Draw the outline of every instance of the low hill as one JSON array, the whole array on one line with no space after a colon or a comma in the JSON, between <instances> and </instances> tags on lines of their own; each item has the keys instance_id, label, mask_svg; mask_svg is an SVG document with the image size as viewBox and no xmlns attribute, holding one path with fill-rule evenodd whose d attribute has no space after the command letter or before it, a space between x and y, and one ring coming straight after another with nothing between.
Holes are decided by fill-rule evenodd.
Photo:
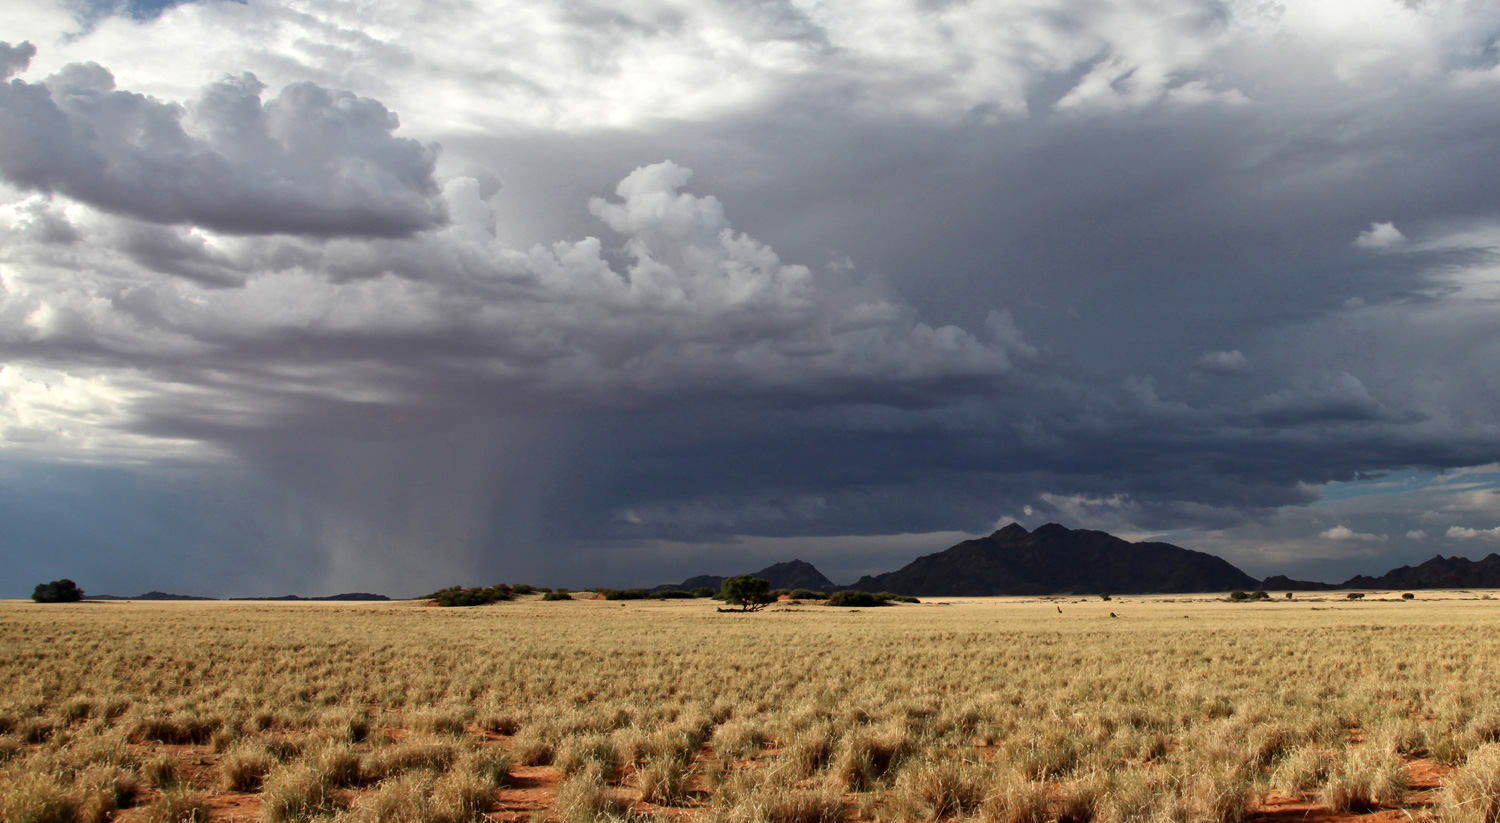
<instances>
[{"instance_id":1,"label":"low hill","mask_svg":"<svg viewBox=\"0 0 1500 823\"><path fill-rule=\"evenodd\" d=\"M1274 576L1263 581L1262 588L1295 591L1314 591L1338 589L1465 589L1500 588L1500 556L1493 553L1478 561L1456 556L1449 558L1437 555L1417 566L1402 566L1377 577L1358 575L1342 583L1336 584L1294 580L1283 576Z\"/></svg>"},{"instance_id":2,"label":"low hill","mask_svg":"<svg viewBox=\"0 0 1500 823\"><path fill-rule=\"evenodd\" d=\"M818 591L831 591L839 588L810 563L797 559L774 564L751 574L755 577L767 580L772 589L794 589L803 588ZM666 584L655 587L652 591L673 590L690 590L703 587L718 589L727 576L703 575L689 578L679 584Z\"/></svg>"},{"instance_id":3,"label":"low hill","mask_svg":"<svg viewBox=\"0 0 1500 823\"><path fill-rule=\"evenodd\" d=\"M917 596L966 596L1033 595L1064 593L1158 593L1223 591L1256 587L1259 582L1221 558L1161 542L1132 543L1099 530L1072 529L1056 524L1043 525L1031 533L1015 522L989 536L962 542L944 551L921 557L899 570L862 578L849 588Z\"/></svg>"}]
</instances>

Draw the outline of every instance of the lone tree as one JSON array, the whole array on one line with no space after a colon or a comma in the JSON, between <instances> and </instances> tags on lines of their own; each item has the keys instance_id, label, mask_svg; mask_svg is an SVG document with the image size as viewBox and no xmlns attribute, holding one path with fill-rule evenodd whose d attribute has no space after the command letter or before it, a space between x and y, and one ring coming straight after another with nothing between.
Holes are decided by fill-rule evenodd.
<instances>
[{"instance_id":1,"label":"lone tree","mask_svg":"<svg viewBox=\"0 0 1500 823\"><path fill-rule=\"evenodd\" d=\"M726 603L740 607L736 609L721 609L721 611L731 611L748 612L761 610L776 599L770 594L769 581L746 574L726 579L721 584L721 597Z\"/></svg>"},{"instance_id":2,"label":"lone tree","mask_svg":"<svg viewBox=\"0 0 1500 823\"><path fill-rule=\"evenodd\" d=\"M83 592L72 580L64 579L47 583L39 584L35 587L32 598L35 602L44 603L78 602L83 599Z\"/></svg>"}]
</instances>

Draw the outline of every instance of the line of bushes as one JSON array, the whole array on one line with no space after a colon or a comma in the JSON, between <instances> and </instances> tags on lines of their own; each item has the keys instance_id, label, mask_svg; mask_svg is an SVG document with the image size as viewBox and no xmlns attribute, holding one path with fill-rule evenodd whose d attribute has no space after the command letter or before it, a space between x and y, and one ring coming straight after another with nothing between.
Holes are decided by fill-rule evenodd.
<instances>
[{"instance_id":1,"label":"line of bushes","mask_svg":"<svg viewBox=\"0 0 1500 823\"><path fill-rule=\"evenodd\" d=\"M876 607L889 605L893 602L920 603L919 599L915 597L899 595L888 592L871 593L858 590L845 590L834 593L829 599L827 605L838 607Z\"/></svg>"}]
</instances>

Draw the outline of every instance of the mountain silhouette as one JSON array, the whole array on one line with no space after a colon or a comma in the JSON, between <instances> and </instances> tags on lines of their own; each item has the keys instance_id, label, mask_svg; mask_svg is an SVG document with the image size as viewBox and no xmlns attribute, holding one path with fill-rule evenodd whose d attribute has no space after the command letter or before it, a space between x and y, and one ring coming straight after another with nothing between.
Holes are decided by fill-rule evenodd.
<instances>
[{"instance_id":1,"label":"mountain silhouette","mask_svg":"<svg viewBox=\"0 0 1500 823\"><path fill-rule=\"evenodd\" d=\"M818 591L831 591L839 588L810 563L797 559L774 564L751 574L755 577L767 580L772 589L806 589ZM671 590L690 590L704 587L718 589L727 576L703 575L689 578L679 584L667 584L655 587L652 591Z\"/></svg>"},{"instance_id":2,"label":"mountain silhouette","mask_svg":"<svg viewBox=\"0 0 1500 823\"><path fill-rule=\"evenodd\" d=\"M1161 542L1132 543L1104 532L1046 524L1031 532L1014 522L986 537L964 541L944 551L920 557L899 570L862 578L848 588L918 596L980 596L1073 593L1158 593L1223 591L1256 587L1259 582L1221 558Z\"/></svg>"}]
</instances>

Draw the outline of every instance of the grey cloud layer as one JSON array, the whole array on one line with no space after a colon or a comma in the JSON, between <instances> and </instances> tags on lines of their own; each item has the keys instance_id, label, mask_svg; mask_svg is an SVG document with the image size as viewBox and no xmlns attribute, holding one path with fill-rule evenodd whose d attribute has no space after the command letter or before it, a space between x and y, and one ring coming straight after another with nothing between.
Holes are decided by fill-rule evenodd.
<instances>
[{"instance_id":1,"label":"grey cloud layer","mask_svg":"<svg viewBox=\"0 0 1500 823\"><path fill-rule=\"evenodd\" d=\"M1500 498L1489 491L1407 497L1399 506L1320 500L1325 484L1411 468L1435 471L1500 461L1500 343L1500 118L1496 12L1470 4L1162 3L896 3L877 15L856 4L666 2L628 9L489 1L481 20L412 4L377 5L384 29L344 4L179 7L144 31L187 38L252 19L276 36L226 47L209 77L251 69L284 89L276 99L238 80L180 93L181 105L105 89L100 68L63 68L42 83L11 82L5 101L44 99L70 120L112 138L101 113L58 97L68 83L128 111L161 116L202 151L248 158L238 123L270 118L298 94L297 127L330 118L364 137L344 143L282 141L254 161L330 215L321 229L290 207L300 229L263 223L263 200L229 198L218 225L184 213L158 215L51 182L49 195L0 162L15 191L0 219L0 408L6 445L26 455L65 450L135 460L207 450L241 468L247 487L287 489L286 530L322 556L327 579L366 580L360 558L410 580L415 545L457 578L643 583L732 568L711 561L741 537L983 531L1004 517L1087 525L1220 550L1256 573L1295 571L1340 579L1422 553L1484 550L1500 521ZM403 228L376 231L321 179L295 170L348 163L389 182L366 205L406 218ZM171 143L111 143L139 166L172 166ZM386 104L445 151L394 138ZM57 159L59 179L109 180ZM613 580L581 579L568 569L585 560ZM19 73L32 55L10 48L0 62ZM633 565L633 558L670 558L674 573ZM307 77L385 102L297 84ZM132 47L99 35L92 43L124 56Z\"/></svg>"},{"instance_id":2,"label":"grey cloud layer","mask_svg":"<svg viewBox=\"0 0 1500 823\"><path fill-rule=\"evenodd\" d=\"M0 177L23 189L58 192L108 211L162 224L192 224L225 232L397 236L442 224L444 218L434 177L436 147L393 136L399 120L379 102L305 82L289 85L275 97L261 101L265 86L252 75L228 78L204 89L200 98L183 106L116 89L113 74L95 63L69 65L37 84L15 79L0 87ZM35 48L0 44L0 81L26 68Z\"/></svg>"}]
</instances>

